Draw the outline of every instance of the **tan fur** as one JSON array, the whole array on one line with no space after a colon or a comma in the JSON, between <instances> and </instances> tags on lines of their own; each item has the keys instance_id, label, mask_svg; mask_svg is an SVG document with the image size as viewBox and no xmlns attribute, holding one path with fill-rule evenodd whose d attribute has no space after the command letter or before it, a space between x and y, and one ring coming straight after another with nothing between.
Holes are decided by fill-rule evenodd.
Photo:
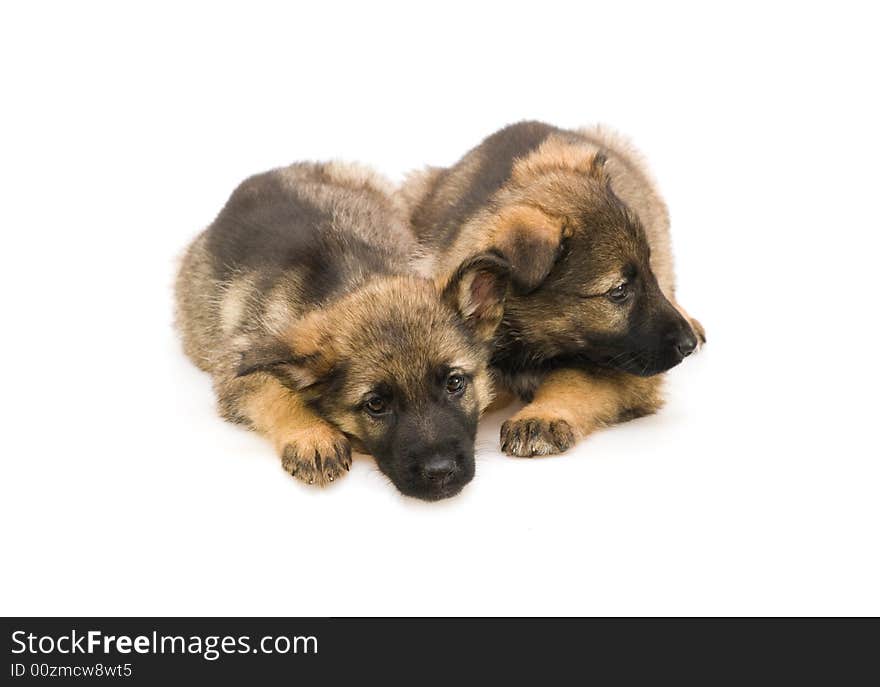
<instances>
[{"instance_id":1,"label":"tan fur","mask_svg":"<svg viewBox=\"0 0 880 687\"><path fill-rule=\"evenodd\" d=\"M549 374L538 389L532 402L509 419L502 428L503 449L512 455L527 457L552 454L563 452L595 430L622 420L652 413L662 406L661 389L662 377L642 378L611 372L600 375L592 375L578 370L563 369ZM626 415L621 417L621 409L626 409Z\"/></svg>"},{"instance_id":2,"label":"tan fur","mask_svg":"<svg viewBox=\"0 0 880 687\"><path fill-rule=\"evenodd\" d=\"M220 414L229 421L245 425L267 437L281 457L284 468L303 482L322 485L336 480L351 463L350 437L357 447L371 439L376 446L386 430L364 411L364 398L382 384L392 384L405 406L418 410L428 399L439 370L455 369L473 380L457 398L462 413L473 419L493 400L487 343L504 309L490 300L480 288L489 273L479 265L453 282L458 295L444 285L411 272L421 254L386 180L365 167L333 163L300 163L250 178L238 187L213 225L193 241L182 260L176 283L177 321L186 354L213 378ZM321 383L344 368L332 395L322 393ZM489 295L503 299L506 277L486 283L499 287Z\"/></svg>"},{"instance_id":3,"label":"tan fur","mask_svg":"<svg viewBox=\"0 0 880 687\"><path fill-rule=\"evenodd\" d=\"M593 168L597 148L573 144L571 140L551 135L539 148L527 156L519 159L514 163L512 174L512 181L521 184L529 184L533 178L562 171L585 175L590 174Z\"/></svg>"},{"instance_id":4,"label":"tan fur","mask_svg":"<svg viewBox=\"0 0 880 687\"><path fill-rule=\"evenodd\" d=\"M606 169L616 193L639 217L647 233L652 250L651 265L661 287L669 299L674 303L675 287L674 264L671 248L669 213L645 160L629 140L622 135L603 126L599 125L577 131L589 140L594 150L606 150L609 154Z\"/></svg>"},{"instance_id":5,"label":"tan fur","mask_svg":"<svg viewBox=\"0 0 880 687\"><path fill-rule=\"evenodd\" d=\"M437 279L449 278L459 263L475 251L498 249L509 258L516 269L517 250L527 257L521 269L536 270L523 283L528 289L540 283L548 260L556 259L553 251L570 230L567 219L580 216L592 201L597 185L610 184L615 193L640 220L651 250L650 266L665 297L692 325L700 343L706 340L704 330L674 299L675 284L667 208L640 154L625 138L601 126L572 132L554 131L533 149L513 161L506 182L455 229L451 243L431 243L437 220L458 199L468 196L480 171L487 168L491 138L468 153L454 168L411 176L398 195L418 236L435 254ZM505 450L518 456L559 452L599 427L626 418L653 412L661 406L662 376L644 378L624 373L601 372L593 375L568 369L549 374L536 388L533 402L506 423L501 435ZM521 324L529 339L551 354L559 340L577 343L576 317L567 309L555 309L550 295L538 317ZM613 260L604 266L602 248L596 247L593 254L596 259L590 273L583 275L582 292L600 294L620 283L621 276ZM591 323L594 329L615 331L626 325L624 313L594 305ZM519 301L508 299L508 313L519 307Z\"/></svg>"},{"instance_id":6,"label":"tan fur","mask_svg":"<svg viewBox=\"0 0 880 687\"><path fill-rule=\"evenodd\" d=\"M213 343L217 338L223 336L218 312L221 307L217 300L210 257L205 249L205 237L204 233L197 237L189 247L181 260L175 286L176 300L175 323L182 336L184 351L191 361L204 371L211 372L217 364L216 353Z\"/></svg>"},{"instance_id":7,"label":"tan fur","mask_svg":"<svg viewBox=\"0 0 880 687\"><path fill-rule=\"evenodd\" d=\"M350 468L351 454L347 439L336 429L309 410L299 397L284 387L276 379L263 374L254 389L245 395L241 401L242 409L255 429L270 439L282 459L284 470L310 484L331 482Z\"/></svg>"},{"instance_id":8,"label":"tan fur","mask_svg":"<svg viewBox=\"0 0 880 687\"><path fill-rule=\"evenodd\" d=\"M574 201L579 194L578 177L590 172L597 152L604 151L609 154L605 171L619 197L637 213L647 233L652 248L651 265L665 294L672 300L675 286L669 227L668 210L642 157L625 137L602 126L595 126L577 131L585 140L576 141L553 134L539 148L515 163L509 184L496 195L494 206L504 208L514 202L532 204L534 210L560 218L574 211ZM437 274L451 274L458 265L476 250L485 250L494 246L499 230L486 228L498 226L503 220L498 218L493 210L486 210L473 217L461 230L454 245L445 247L435 267ZM409 218L443 170L434 167L425 172L412 172L397 194L400 204L406 208ZM480 160L476 157L468 167L468 172L447 195L451 196L470 181Z\"/></svg>"},{"instance_id":9,"label":"tan fur","mask_svg":"<svg viewBox=\"0 0 880 687\"><path fill-rule=\"evenodd\" d=\"M412 171L407 174L404 182L394 193L398 204L403 210L403 216L408 223L412 220L411 214L417 205L431 189L436 182L438 177L442 172L442 168L434 167L426 167L422 169Z\"/></svg>"}]
</instances>

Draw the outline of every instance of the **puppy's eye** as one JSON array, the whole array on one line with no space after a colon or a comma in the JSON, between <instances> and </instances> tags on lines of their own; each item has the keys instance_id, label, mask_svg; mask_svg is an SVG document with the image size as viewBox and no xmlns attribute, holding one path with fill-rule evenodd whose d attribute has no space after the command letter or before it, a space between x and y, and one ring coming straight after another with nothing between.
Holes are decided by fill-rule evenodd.
<instances>
[{"instance_id":1,"label":"puppy's eye","mask_svg":"<svg viewBox=\"0 0 880 687\"><path fill-rule=\"evenodd\" d=\"M375 416L379 416L385 414L388 410L388 404L383 398L377 395L374 395L367 398L363 405L364 410L369 414Z\"/></svg>"},{"instance_id":2,"label":"puppy's eye","mask_svg":"<svg viewBox=\"0 0 880 687\"><path fill-rule=\"evenodd\" d=\"M466 385L466 381L463 375L457 373L453 373L446 379L446 389L449 394L454 395L458 395L462 393Z\"/></svg>"},{"instance_id":3,"label":"puppy's eye","mask_svg":"<svg viewBox=\"0 0 880 687\"><path fill-rule=\"evenodd\" d=\"M624 283L609 290L606 295L613 303L622 303L629 297L629 289L628 284Z\"/></svg>"}]
</instances>

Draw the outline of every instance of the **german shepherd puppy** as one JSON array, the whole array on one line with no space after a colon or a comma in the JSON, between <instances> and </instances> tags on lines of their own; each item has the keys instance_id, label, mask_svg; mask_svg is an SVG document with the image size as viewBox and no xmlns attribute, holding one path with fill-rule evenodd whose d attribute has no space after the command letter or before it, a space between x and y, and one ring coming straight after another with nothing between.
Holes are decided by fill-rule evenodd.
<instances>
[{"instance_id":1,"label":"german shepherd puppy","mask_svg":"<svg viewBox=\"0 0 880 687\"><path fill-rule=\"evenodd\" d=\"M540 122L522 122L497 131L448 169L431 168L410 176L399 193L419 242L435 258L438 277L448 279L467 256L494 249L509 261L513 286L497 336L492 363L499 381L530 404L501 426L501 449L515 456L532 456L562 452L598 427L648 414L661 407L660 374L690 356L705 337L702 327L676 303L667 209L639 155L621 138L600 128L568 132Z\"/></svg>"},{"instance_id":2,"label":"german shepherd puppy","mask_svg":"<svg viewBox=\"0 0 880 687\"><path fill-rule=\"evenodd\" d=\"M488 344L502 316L508 278L507 264L494 254L478 255L464 263L442 287L412 271L417 244L390 196L389 184L375 174L352 165L302 163L255 176L240 184L211 226L195 239L184 256L176 283L177 319L187 357L212 375L222 417L266 435L273 443L286 470L304 482L322 485L333 481L350 468L352 447L374 455L380 468L404 494L432 501L457 494L474 476L474 443L478 416L492 399Z\"/></svg>"}]
</instances>

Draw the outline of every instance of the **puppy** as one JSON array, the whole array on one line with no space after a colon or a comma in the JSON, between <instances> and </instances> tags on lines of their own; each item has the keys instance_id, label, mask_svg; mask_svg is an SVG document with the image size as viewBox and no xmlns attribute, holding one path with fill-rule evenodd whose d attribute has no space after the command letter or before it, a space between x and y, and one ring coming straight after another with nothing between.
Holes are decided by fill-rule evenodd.
<instances>
[{"instance_id":1,"label":"puppy","mask_svg":"<svg viewBox=\"0 0 880 687\"><path fill-rule=\"evenodd\" d=\"M441 287L411 269L418 247L389 194L389 184L368 170L336 163L314 164L303 163L251 177L237 188L213 224L192 242L185 254L176 283L177 322L188 358L212 375L221 416L265 435L273 444L286 470L303 482L322 485L333 481L350 468L352 448L374 455L380 468L403 494L429 500L456 495L473 478L476 419L492 398L488 344L501 319L508 280L508 265L494 253L482 254L465 261Z\"/></svg>"},{"instance_id":2,"label":"puppy","mask_svg":"<svg viewBox=\"0 0 880 687\"><path fill-rule=\"evenodd\" d=\"M599 427L655 412L661 405L661 374L692 354L706 337L701 326L676 303L667 209L639 155L623 139L601 128L569 131L538 122L522 122L497 131L448 169L431 168L410 176L398 193L422 247L435 258L438 278L450 278L465 257L493 249L509 260L513 287L495 343L492 365L500 382L530 404L503 425L500 438L503 450L518 457L560 453Z\"/></svg>"}]
</instances>

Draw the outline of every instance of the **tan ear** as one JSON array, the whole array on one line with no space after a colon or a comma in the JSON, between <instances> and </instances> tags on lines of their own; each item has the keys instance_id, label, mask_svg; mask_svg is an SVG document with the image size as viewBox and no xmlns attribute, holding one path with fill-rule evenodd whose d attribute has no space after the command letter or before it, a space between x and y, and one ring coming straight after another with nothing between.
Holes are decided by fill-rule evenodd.
<instances>
[{"instance_id":1,"label":"tan ear","mask_svg":"<svg viewBox=\"0 0 880 687\"><path fill-rule=\"evenodd\" d=\"M523 205L515 205L505 208L496 215L493 232L493 246L506 258L510 265L512 283L520 293L529 293L541 284L550 272L560 253L564 230L562 219L552 217L536 207Z\"/></svg>"},{"instance_id":2,"label":"tan ear","mask_svg":"<svg viewBox=\"0 0 880 687\"><path fill-rule=\"evenodd\" d=\"M492 251L475 256L461 265L444 289L443 296L461 316L465 323L474 333L479 340L486 341L491 338L501 321L504 311L504 302L507 294L510 276L509 263L502 257Z\"/></svg>"},{"instance_id":3,"label":"tan ear","mask_svg":"<svg viewBox=\"0 0 880 687\"><path fill-rule=\"evenodd\" d=\"M314 385L327 376L333 368L335 360L334 351L330 342L326 340L322 313L316 313L295 323L288 329L283 338L270 339L243 352L236 375L240 377L257 372L264 372L274 376L287 385L301 390Z\"/></svg>"}]
</instances>

